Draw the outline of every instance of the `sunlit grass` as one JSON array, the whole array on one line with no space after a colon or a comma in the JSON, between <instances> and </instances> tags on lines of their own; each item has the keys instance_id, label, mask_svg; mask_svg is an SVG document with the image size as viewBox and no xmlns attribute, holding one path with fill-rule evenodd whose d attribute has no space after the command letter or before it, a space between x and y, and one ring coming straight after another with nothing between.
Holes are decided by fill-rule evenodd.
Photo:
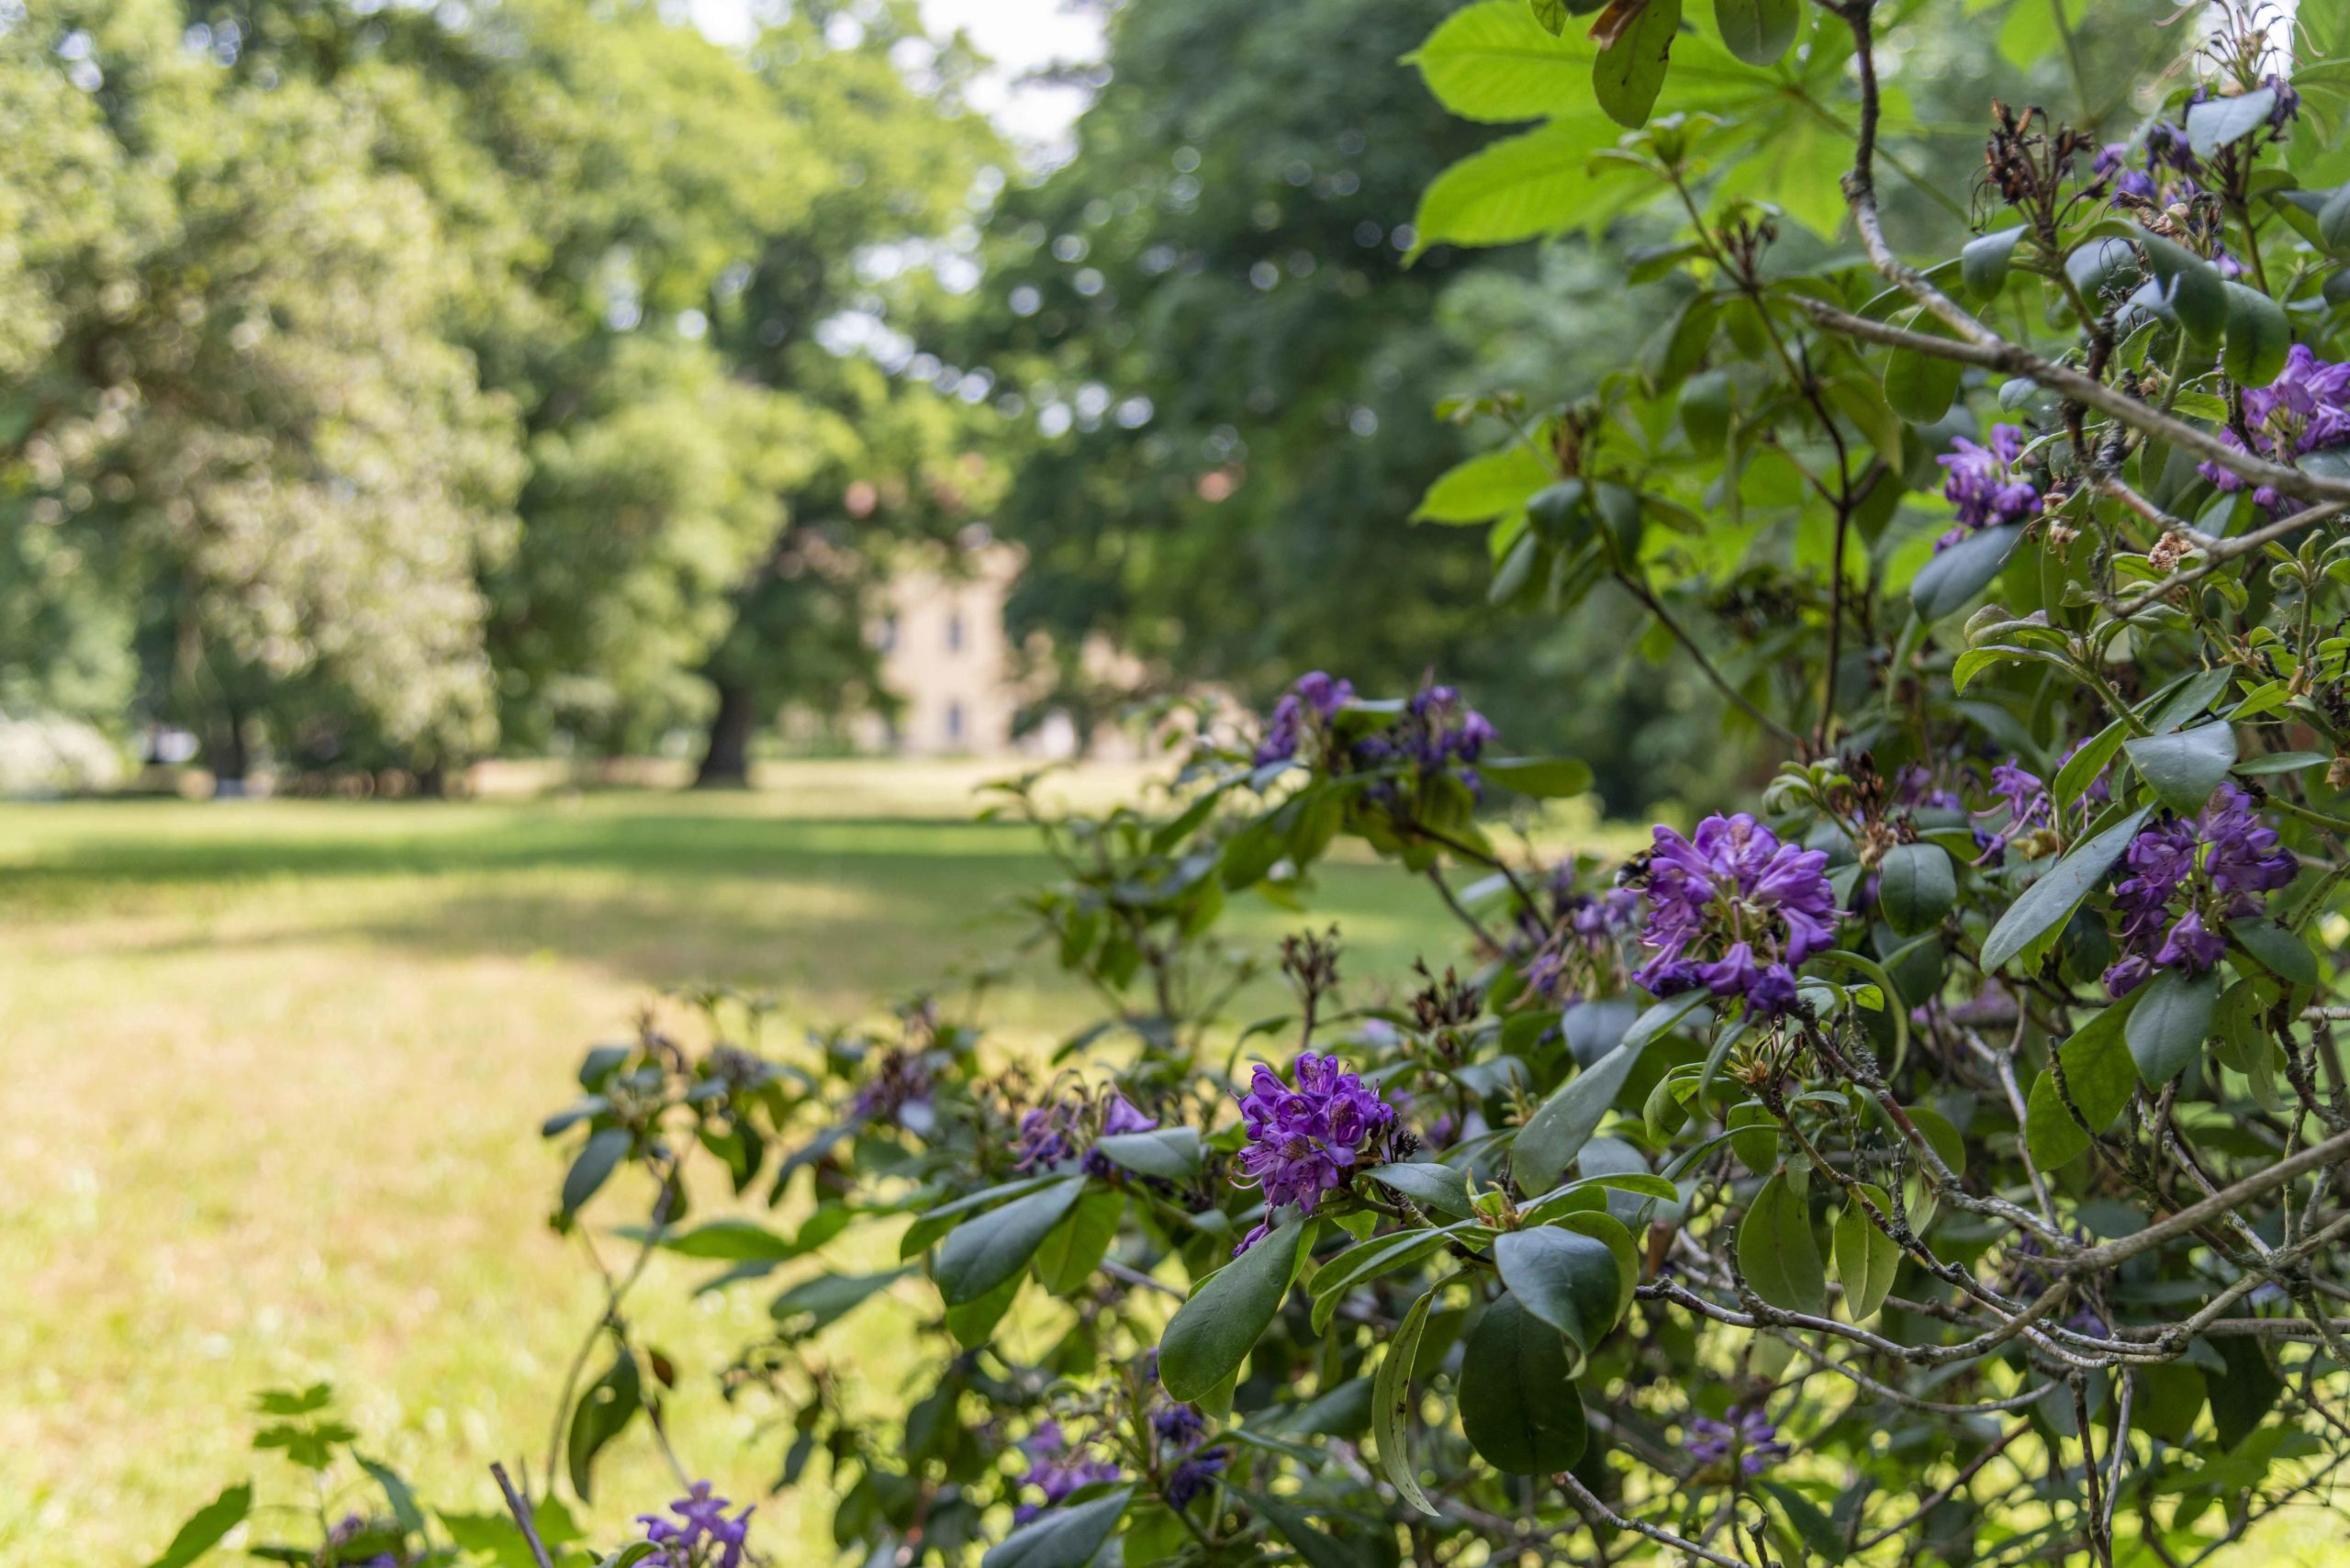
<instances>
[{"instance_id":1,"label":"sunlit grass","mask_svg":"<svg viewBox=\"0 0 2350 1568\"><path fill-rule=\"evenodd\" d=\"M419 804L127 802L0 807L0 1038L6 1040L10 1114L0 1132L0 1561L143 1562L197 1504L250 1473L283 1493L283 1467L248 1450L250 1394L268 1385L333 1380L365 1442L454 1506L495 1507L488 1461L541 1462L562 1361L596 1310L591 1271L543 1223L561 1161L535 1135L587 1044L619 1036L658 987L709 981L774 991L796 1024L860 1015L949 969L1002 958L1017 932L1003 901L1049 872L1024 828L968 823L970 771L846 767L804 768L747 796L596 795L543 802ZM1454 950L1432 896L1393 870L1341 864L1325 872L1310 919L1346 929L1363 973L1400 974L1416 953ZM690 1372L708 1369L757 1327L764 1294L687 1300L699 1264L657 1268L640 1295L645 1328ZM753 1498L772 1480L781 1443L747 1441L760 1413L722 1406L706 1376L691 1376L674 1405L693 1462ZM1035 963L1016 968L990 1011L1012 1046L1043 1042L1090 1016L1074 986ZM606 1465L593 1517L611 1529L671 1487L641 1432ZM884 1312L844 1325L836 1352L881 1403L905 1371ZM783 1497L762 1506L770 1547L815 1546L828 1506ZM1267 941L1307 920L1251 901L1235 907L1237 934ZM1098 798L1127 779L1078 781Z\"/></svg>"}]
</instances>

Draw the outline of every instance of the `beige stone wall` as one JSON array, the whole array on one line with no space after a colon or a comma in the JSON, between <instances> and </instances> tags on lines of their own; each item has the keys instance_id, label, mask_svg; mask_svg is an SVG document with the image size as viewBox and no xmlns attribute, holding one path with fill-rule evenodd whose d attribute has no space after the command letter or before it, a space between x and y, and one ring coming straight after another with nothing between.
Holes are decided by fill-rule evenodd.
<instances>
[{"instance_id":1,"label":"beige stone wall","mask_svg":"<svg viewBox=\"0 0 2350 1568\"><path fill-rule=\"evenodd\" d=\"M992 543L966 553L959 571L912 566L894 579L887 594L888 614L870 633L882 647L882 682L902 705L893 734L876 722L867 738L876 748L911 756L1002 756L1013 753L1013 722L1019 705L1002 617L1005 599L1021 566L1018 550Z\"/></svg>"}]
</instances>

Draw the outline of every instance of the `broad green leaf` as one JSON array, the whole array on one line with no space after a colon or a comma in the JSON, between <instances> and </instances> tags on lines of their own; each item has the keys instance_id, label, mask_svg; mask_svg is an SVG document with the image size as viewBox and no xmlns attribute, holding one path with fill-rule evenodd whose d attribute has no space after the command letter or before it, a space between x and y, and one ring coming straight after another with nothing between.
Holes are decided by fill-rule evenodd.
<instances>
[{"instance_id":1,"label":"broad green leaf","mask_svg":"<svg viewBox=\"0 0 2350 1568\"><path fill-rule=\"evenodd\" d=\"M1627 1225L1604 1209L1576 1209L1561 1214L1552 1222L1556 1226L1599 1241L1608 1248L1617 1263L1618 1286L1615 1315L1617 1320L1629 1310L1636 1297L1642 1264L1642 1256ZM1584 1191L1607 1191L1595 1182ZM1650 1182L1661 1180L1651 1176Z\"/></svg>"},{"instance_id":2,"label":"broad green leaf","mask_svg":"<svg viewBox=\"0 0 2350 1568\"><path fill-rule=\"evenodd\" d=\"M1920 842L1896 846L1886 854L1879 865L1878 903L1888 924L1898 935L1914 936L1937 926L1957 902L1956 872L1948 852L1937 845Z\"/></svg>"},{"instance_id":3,"label":"broad green leaf","mask_svg":"<svg viewBox=\"0 0 2350 1568\"><path fill-rule=\"evenodd\" d=\"M1027 1277L1024 1272L1016 1271L982 1296L961 1305L948 1307L945 1314L946 1327L957 1345L965 1350L973 1350L988 1342L1014 1303Z\"/></svg>"},{"instance_id":4,"label":"broad green leaf","mask_svg":"<svg viewBox=\"0 0 2350 1568\"><path fill-rule=\"evenodd\" d=\"M979 1190L923 1212L900 1240L900 1258L907 1260L923 1251L952 1229L959 1217L979 1209L987 1208L1069 1178L1063 1175L1048 1173Z\"/></svg>"},{"instance_id":5,"label":"broad green leaf","mask_svg":"<svg viewBox=\"0 0 2350 1568\"><path fill-rule=\"evenodd\" d=\"M1315 1302L1310 1321L1315 1333L1324 1332L1346 1295L1354 1286L1416 1264L1443 1250L1449 1239L1443 1233L1430 1230L1405 1230L1367 1239L1322 1262L1312 1278L1310 1293Z\"/></svg>"},{"instance_id":6,"label":"broad green leaf","mask_svg":"<svg viewBox=\"0 0 2350 1568\"><path fill-rule=\"evenodd\" d=\"M2237 140L2266 125L2276 105L2276 93L2273 87L2261 86L2237 95L2218 97L2189 106L2184 118L2190 149L2198 158L2209 158L2221 148Z\"/></svg>"},{"instance_id":7,"label":"broad green leaf","mask_svg":"<svg viewBox=\"0 0 2350 1568\"><path fill-rule=\"evenodd\" d=\"M1569 758L1505 758L1480 762L1478 769L1481 778L1522 794L1539 799L1571 798L1589 791L1593 782L1592 769L1583 762Z\"/></svg>"},{"instance_id":8,"label":"broad green leaf","mask_svg":"<svg viewBox=\"0 0 2350 1568\"><path fill-rule=\"evenodd\" d=\"M1266 1519L1310 1568L1368 1568L1366 1561L1347 1544L1322 1531L1304 1512L1278 1497L1225 1481L1224 1488Z\"/></svg>"},{"instance_id":9,"label":"broad green leaf","mask_svg":"<svg viewBox=\"0 0 2350 1568\"><path fill-rule=\"evenodd\" d=\"M1092 1562L1119 1522L1131 1497L1132 1488L1122 1488L1096 1499L1052 1509L1015 1529L983 1555L980 1568L1084 1568Z\"/></svg>"},{"instance_id":10,"label":"broad green leaf","mask_svg":"<svg viewBox=\"0 0 2350 1568\"><path fill-rule=\"evenodd\" d=\"M978 1301L1018 1274L1087 1189L1082 1176L1069 1176L959 1224L940 1245L933 1270L946 1305L951 1307Z\"/></svg>"},{"instance_id":11,"label":"broad green leaf","mask_svg":"<svg viewBox=\"0 0 2350 1568\"><path fill-rule=\"evenodd\" d=\"M1415 215L1416 250L1444 241L1471 247L1505 244L1561 231L1585 222L1595 204L1586 163L1592 151L1613 138L1606 121L1596 116L1551 123L1494 142L1446 168L1423 191Z\"/></svg>"},{"instance_id":12,"label":"broad green leaf","mask_svg":"<svg viewBox=\"0 0 2350 1568\"><path fill-rule=\"evenodd\" d=\"M2080 746L2060 767L2051 786L2057 812L2065 812L2085 794L2099 774L2104 773L2128 736L2127 721L2117 717L2095 736Z\"/></svg>"},{"instance_id":13,"label":"broad green leaf","mask_svg":"<svg viewBox=\"0 0 2350 1568\"><path fill-rule=\"evenodd\" d=\"M1198 1130L1184 1126L1101 1137L1092 1146L1112 1162L1136 1174L1173 1182L1186 1181L1199 1173L1203 1151Z\"/></svg>"},{"instance_id":14,"label":"broad green leaf","mask_svg":"<svg viewBox=\"0 0 2350 1568\"><path fill-rule=\"evenodd\" d=\"M1105 1187L1089 1189L1068 1217L1047 1235L1033 1259L1038 1278L1049 1294L1067 1298L1085 1290L1111 1247L1128 1203L1125 1193Z\"/></svg>"},{"instance_id":15,"label":"broad green leaf","mask_svg":"<svg viewBox=\"0 0 2350 1568\"><path fill-rule=\"evenodd\" d=\"M2023 536L2023 529L2012 525L1981 530L1936 553L1919 571L1910 586L1911 602L1921 619L1930 622L1958 610L1997 578Z\"/></svg>"},{"instance_id":16,"label":"broad green leaf","mask_svg":"<svg viewBox=\"0 0 2350 1568\"><path fill-rule=\"evenodd\" d=\"M1794 41L1802 22L1800 0L1715 0L1715 17L1725 44L1735 57L1751 65L1766 66L1778 62Z\"/></svg>"},{"instance_id":17,"label":"broad green leaf","mask_svg":"<svg viewBox=\"0 0 2350 1568\"><path fill-rule=\"evenodd\" d=\"M2028 230L2020 226L1984 234L1969 241L1961 251L1961 271L1969 293L1978 303L1994 299L2005 284L2014 251Z\"/></svg>"},{"instance_id":18,"label":"broad green leaf","mask_svg":"<svg viewBox=\"0 0 2350 1568\"><path fill-rule=\"evenodd\" d=\"M2143 807L2098 834L2076 845L2006 910L1986 938L1979 966L1986 974L1995 973L2045 937L2053 938L2084 897L2100 882L2151 812Z\"/></svg>"},{"instance_id":19,"label":"broad green leaf","mask_svg":"<svg viewBox=\"0 0 2350 1568\"><path fill-rule=\"evenodd\" d=\"M1959 392L1963 367L1957 361L1898 347L1889 353L1884 376L1884 391L1888 405L1904 419L1916 425L1931 425L1941 420L1950 410Z\"/></svg>"},{"instance_id":20,"label":"broad green leaf","mask_svg":"<svg viewBox=\"0 0 2350 1568\"><path fill-rule=\"evenodd\" d=\"M2147 256L2166 303L2176 314L2189 338L2207 347L2220 344L2226 328L2229 308L2224 282L2210 263L2177 243L2142 230L2137 239Z\"/></svg>"},{"instance_id":21,"label":"broad green leaf","mask_svg":"<svg viewBox=\"0 0 2350 1568\"><path fill-rule=\"evenodd\" d=\"M594 1132L567 1171L561 1189L561 1206L565 1213L576 1213L599 1190L623 1158L628 1154L633 1144L633 1136L627 1128L612 1127Z\"/></svg>"},{"instance_id":22,"label":"broad green leaf","mask_svg":"<svg viewBox=\"0 0 2350 1568\"><path fill-rule=\"evenodd\" d=\"M1507 446L1472 456L1433 480L1412 515L1412 521L1448 523L1481 523L1523 506L1528 498L1552 482L1556 476L1547 463L1526 443L1514 442Z\"/></svg>"},{"instance_id":23,"label":"broad green leaf","mask_svg":"<svg viewBox=\"0 0 2350 1568\"><path fill-rule=\"evenodd\" d=\"M2223 284L2227 298L2227 312L2221 365L2229 378L2244 386L2266 386L2284 369L2292 340L2291 328L2283 308L2266 295L2231 280Z\"/></svg>"},{"instance_id":24,"label":"broad green leaf","mask_svg":"<svg viewBox=\"0 0 2350 1568\"><path fill-rule=\"evenodd\" d=\"M641 1375L634 1355L622 1348L607 1372L581 1395L569 1423L565 1450L567 1473L576 1495L583 1502L592 1501L593 1465L599 1451L626 1427L643 1405Z\"/></svg>"},{"instance_id":25,"label":"broad green leaf","mask_svg":"<svg viewBox=\"0 0 2350 1568\"><path fill-rule=\"evenodd\" d=\"M1594 1236L1549 1226L1504 1233L1494 1240L1494 1255L1503 1282L1534 1316L1566 1336L1580 1350L1588 1353L1616 1323L1621 1293L1621 1272L1614 1249Z\"/></svg>"},{"instance_id":26,"label":"broad green leaf","mask_svg":"<svg viewBox=\"0 0 2350 1568\"><path fill-rule=\"evenodd\" d=\"M1169 1396L1179 1401L1197 1402L1234 1373L1272 1321L1289 1288L1304 1248L1316 1226L1310 1220L1290 1219L1202 1282L1169 1322L1159 1344L1159 1377Z\"/></svg>"},{"instance_id":27,"label":"broad green leaf","mask_svg":"<svg viewBox=\"0 0 2350 1568\"><path fill-rule=\"evenodd\" d=\"M2244 916L2227 922L2227 934L2265 968L2291 984L2314 987L2320 979L2316 959L2306 944L2293 932L2273 919L2264 916Z\"/></svg>"},{"instance_id":28,"label":"broad green leaf","mask_svg":"<svg viewBox=\"0 0 2350 1568\"><path fill-rule=\"evenodd\" d=\"M2223 1451L2236 1449L2253 1435L2282 1393L2284 1387L2258 1338L2225 1335L2213 1341L2227 1367L2226 1376L2210 1378L2209 1397L2220 1446Z\"/></svg>"},{"instance_id":29,"label":"broad green leaf","mask_svg":"<svg viewBox=\"0 0 2350 1568\"><path fill-rule=\"evenodd\" d=\"M203 1557L251 1513L252 1500L252 1484L241 1483L224 1489L215 1499L196 1512L183 1524L161 1555L149 1563L147 1568L183 1568Z\"/></svg>"},{"instance_id":30,"label":"broad green leaf","mask_svg":"<svg viewBox=\"0 0 2350 1568\"><path fill-rule=\"evenodd\" d=\"M911 1267L867 1274L820 1273L780 1293L770 1305L770 1314L787 1338L802 1338L821 1331L899 1280L914 1272Z\"/></svg>"},{"instance_id":31,"label":"broad green leaf","mask_svg":"<svg viewBox=\"0 0 2350 1568\"><path fill-rule=\"evenodd\" d=\"M1839 1282L1844 1290L1849 1317L1857 1324L1874 1315L1890 1292L1902 1257L1899 1245L1876 1226L1857 1197L1850 1197L1833 1229L1833 1250ZM1886 1191L1870 1183L1857 1183L1856 1190L1875 1204L1879 1213L1889 1215L1894 1212Z\"/></svg>"},{"instance_id":32,"label":"broad green leaf","mask_svg":"<svg viewBox=\"0 0 2350 1568\"><path fill-rule=\"evenodd\" d=\"M1468 1171L1435 1162L1385 1164L1367 1170L1363 1174L1404 1194L1423 1208L1455 1219L1469 1215L1472 1200Z\"/></svg>"},{"instance_id":33,"label":"broad green leaf","mask_svg":"<svg viewBox=\"0 0 2350 1568\"><path fill-rule=\"evenodd\" d=\"M1572 1468L1583 1455L1588 1437L1581 1398L1572 1377L1572 1357L1560 1331L1526 1310L1513 1294L1505 1293L1483 1312L1464 1346L1458 1398L1464 1432L1478 1453L1501 1472L1521 1475L1550 1474Z\"/></svg>"},{"instance_id":34,"label":"broad green leaf","mask_svg":"<svg viewBox=\"0 0 2350 1568\"><path fill-rule=\"evenodd\" d=\"M2148 1085L2158 1086L2177 1076L2196 1059L2210 1035L2218 991L2217 971L2193 977L2173 969L2163 969L2146 985L2146 993L2132 1009L2125 1025L2125 1038L2141 1077Z\"/></svg>"},{"instance_id":35,"label":"broad green leaf","mask_svg":"<svg viewBox=\"0 0 2350 1568\"><path fill-rule=\"evenodd\" d=\"M1665 78L1681 17L1682 0L1647 0L1611 44L1601 51L1593 63L1592 86L1600 106L1619 125L1636 129L1645 125Z\"/></svg>"},{"instance_id":36,"label":"broad green leaf","mask_svg":"<svg viewBox=\"0 0 2350 1568\"><path fill-rule=\"evenodd\" d=\"M1449 111L1463 118L1491 123L1517 123L1557 117L1586 99L1591 65L1597 52L1580 29L1566 37L1554 36L1542 27L1521 0L1483 0L1451 12L1406 61L1418 67L1430 92ZM1613 132L1593 142L1594 148L1612 143Z\"/></svg>"},{"instance_id":37,"label":"broad green leaf","mask_svg":"<svg viewBox=\"0 0 2350 1568\"><path fill-rule=\"evenodd\" d=\"M1818 1315L1826 1304L1825 1271L1805 1198L1789 1185L1784 1173L1773 1175L1757 1193L1740 1225L1736 1244L1739 1265L1750 1286L1763 1301L1785 1310Z\"/></svg>"},{"instance_id":38,"label":"broad green leaf","mask_svg":"<svg viewBox=\"0 0 2350 1568\"><path fill-rule=\"evenodd\" d=\"M2219 722L2171 734L2151 735L2129 740L2122 750L2162 803L2185 816L2199 812L2237 759L2237 745L2233 726Z\"/></svg>"},{"instance_id":39,"label":"broad green leaf","mask_svg":"<svg viewBox=\"0 0 2350 1568\"><path fill-rule=\"evenodd\" d=\"M1435 1518L1438 1514L1419 1485L1409 1447L1412 1374L1433 1302L1449 1281L1432 1285L1407 1311L1382 1358L1373 1383L1374 1437L1378 1464L1400 1495L1420 1512Z\"/></svg>"},{"instance_id":40,"label":"broad green leaf","mask_svg":"<svg viewBox=\"0 0 2350 1568\"><path fill-rule=\"evenodd\" d=\"M2136 1086L2136 1076L2122 1031L2130 1006L2117 1003L2100 1011L2062 1045L2057 1053L2072 1101L2092 1129L2101 1133L2123 1109ZM2034 1161L2044 1170L2058 1168L2089 1149L2090 1137L2066 1110L2053 1070L2043 1070L2032 1085L2026 1115L2026 1143Z\"/></svg>"},{"instance_id":41,"label":"broad green leaf","mask_svg":"<svg viewBox=\"0 0 2350 1568\"><path fill-rule=\"evenodd\" d=\"M663 1249L691 1258L733 1261L754 1260L784 1260L801 1255L794 1242L746 1218L730 1217L710 1221L687 1231L664 1234L659 1243Z\"/></svg>"},{"instance_id":42,"label":"broad green leaf","mask_svg":"<svg viewBox=\"0 0 2350 1568\"><path fill-rule=\"evenodd\" d=\"M1558 1089L1518 1130L1512 1144L1512 1170L1522 1191L1538 1192L1553 1186L1597 1126L1632 1071L1649 1042L1670 1030L1708 998L1700 991L1655 1004L1640 1016L1617 1047Z\"/></svg>"}]
</instances>

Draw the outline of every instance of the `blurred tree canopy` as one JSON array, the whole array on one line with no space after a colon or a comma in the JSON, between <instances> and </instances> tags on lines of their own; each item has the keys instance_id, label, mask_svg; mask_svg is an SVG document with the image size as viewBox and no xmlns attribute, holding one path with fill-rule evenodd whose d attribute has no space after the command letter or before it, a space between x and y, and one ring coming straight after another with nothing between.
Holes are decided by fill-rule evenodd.
<instances>
[{"instance_id":1,"label":"blurred tree canopy","mask_svg":"<svg viewBox=\"0 0 2350 1568\"><path fill-rule=\"evenodd\" d=\"M921 39L912 7L800 7L743 53L720 49L649 5L509 0L457 13L315 0L58 0L0 17L0 108L13 148L0 182L0 701L183 722L200 734L216 771L241 777L255 740L295 766L442 766L500 745L634 746L718 709L717 661L789 666L791 698L822 707L867 677L860 599L894 539L990 495L968 401L878 366L863 347L901 342L925 300L953 303L934 276L1002 153L961 99L968 60ZM765 585L830 529L823 588L759 617ZM850 487L936 498L945 473L967 474L955 505L841 507ZM836 317L867 329L826 344L820 328Z\"/></svg>"}]
</instances>

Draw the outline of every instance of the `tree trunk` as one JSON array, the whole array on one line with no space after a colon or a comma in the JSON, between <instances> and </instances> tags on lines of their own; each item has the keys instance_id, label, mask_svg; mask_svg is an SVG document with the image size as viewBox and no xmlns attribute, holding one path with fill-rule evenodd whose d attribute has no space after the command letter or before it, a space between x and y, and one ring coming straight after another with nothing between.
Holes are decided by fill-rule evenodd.
<instances>
[{"instance_id":1,"label":"tree trunk","mask_svg":"<svg viewBox=\"0 0 2350 1568\"><path fill-rule=\"evenodd\" d=\"M214 775L216 798L234 799L244 795L251 764L244 714L232 706L208 737L205 748L206 761Z\"/></svg>"},{"instance_id":2,"label":"tree trunk","mask_svg":"<svg viewBox=\"0 0 2350 1568\"><path fill-rule=\"evenodd\" d=\"M757 729L758 711L755 693L749 686L717 678L711 678L720 700L710 726L706 749L695 780L696 789L748 787L749 745Z\"/></svg>"}]
</instances>

